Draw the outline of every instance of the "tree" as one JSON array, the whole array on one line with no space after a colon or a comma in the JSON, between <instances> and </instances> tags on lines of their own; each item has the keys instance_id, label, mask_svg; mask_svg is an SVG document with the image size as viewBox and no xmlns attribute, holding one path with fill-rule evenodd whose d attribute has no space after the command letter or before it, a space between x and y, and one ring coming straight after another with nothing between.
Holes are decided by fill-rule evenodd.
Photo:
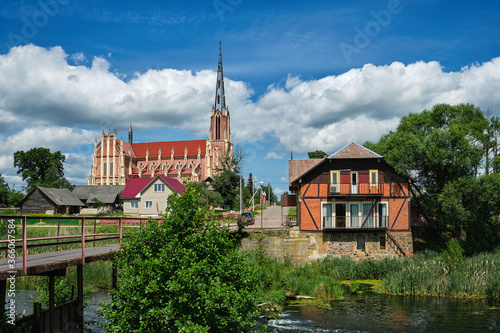
<instances>
[{"instance_id":1,"label":"tree","mask_svg":"<svg viewBox=\"0 0 500 333\"><path fill-rule=\"evenodd\" d=\"M469 104L451 106L447 104L439 104L416 115L412 113L402 118L396 130L385 135L376 143L365 142L366 147L382 155L398 172L410 175L415 180L412 187L421 189L419 199L425 214L434 218L427 220L443 233L448 233L453 237L464 243L466 251L470 253L480 249L480 239L483 235L491 242L487 246L483 244L482 249L490 248L496 244L498 238L497 225L491 214L500 214L491 204L497 202L494 186L496 182L495 177L478 176L483 172L488 173L491 168L494 172L498 154L498 120L494 117L488 118L480 109Z\"/></svg>"},{"instance_id":2,"label":"tree","mask_svg":"<svg viewBox=\"0 0 500 333\"><path fill-rule=\"evenodd\" d=\"M4 179L0 173L0 204L3 204L8 205L8 200L10 192L10 189Z\"/></svg>"},{"instance_id":3,"label":"tree","mask_svg":"<svg viewBox=\"0 0 500 333\"><path fill-rule=\"evenodd\" d=\"M201 196L196 193L192 183L188 183L182 196L172 196L170 200L171 204L160 223L150 220L147 225L132 235L123 246L114 263L118 269L118 288L111 292L112 300L104 306L103 313L107 320L103 325L110 332L246 332L254 326L257 313L256 301L259 285L257 269L243 252L239 251L227 228L223 227L215 220L205 220L206 215Z\"/></svg>"},{"instance_id":4,"label":"tree","mask_svg":"<svg viewBox=\"0 0 500 333\"><path fill-rule=\"evenodd\" d=\"M477 177L460 178L447 184L439 196L439 201L442 207L443 214L439 217L446 225L447 229L452 231L452 236L463 243L465 251L469 254L495 250L500 244L500 174L496 173Z\"/></svg>"},{"instance_id":5,"label":"tree","mask_svg":"<svg viewBox=\"0 0 500 333\"><path fill-rule=\"evenodd\" d=\"M240 147L236 147L232 154L229 150L220 158L219 163L218 174L216 175L212 184L214 191L220 193L224 205L230 207L230 209L234 209L239 206L239 201L238 197L239 193L240 174L243 166L243 162L246 155Z\"/></svg>"},{"instance_id":6,"label":"tree","mask_svg":"<svg viewBox=\"0 0 500 333\"><path fill-rule=\"evenodd\" d=\"M323 151L321 150L317 150L313 152L308 152L308 155L309 159L318 159L326 157L324 156L329 156Z\"/></svg>"},{"instance_id":7,"label":"tree","mask_svg":"<svg viewBox=\"0 0 500 333\"><path fill-rule=\"evenodd\" d=\"M26 152L22 151L18 151L14 153L14 166L18 168L17 174L21 174L22 178L27 184L27 192L29 192L37 186L60 188L71 188L73 187L65 177L64 179L63 164L65 160L65 156L59 151L51 153L49 148L34 148Z\"/></svg>"}]
</instances>

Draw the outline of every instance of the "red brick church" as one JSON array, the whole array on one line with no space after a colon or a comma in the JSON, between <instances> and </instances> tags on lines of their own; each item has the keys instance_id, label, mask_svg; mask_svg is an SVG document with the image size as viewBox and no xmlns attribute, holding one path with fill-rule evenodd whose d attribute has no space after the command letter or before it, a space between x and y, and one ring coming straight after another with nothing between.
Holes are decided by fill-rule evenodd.
<instances>
[{"instance_id":1,"label":"red brick church","mask_svg":"<svg viewBox=\"0 0 500 333\"><path fill-rule=\"evenodd\" d=\"M102 133L101 141L95 143L91 173L88 181L88 185L125 185L129 178L153 177L157 175L164 175L181 181L189 179L193 181L201 182L214 177L220 160L226 153L232 154L232 148L230 125L230 116L225 102L222 57L220 49L216 85L215 102L211 112L210 128L208 139L204 140L196 140L140 143L134 143L132 125L130 125L128 142L117 139L116 131L112 133Z\"/></svg>"}]
</instances>

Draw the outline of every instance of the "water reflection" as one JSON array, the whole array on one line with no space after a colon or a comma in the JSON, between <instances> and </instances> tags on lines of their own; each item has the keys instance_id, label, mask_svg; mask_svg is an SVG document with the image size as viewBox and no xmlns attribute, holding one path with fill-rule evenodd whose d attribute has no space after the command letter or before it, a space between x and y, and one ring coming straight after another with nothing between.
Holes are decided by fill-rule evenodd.
<instances>
[{"instance_id":1,"label":"water reflection","mask_svg":"<svg viewBox=\"0 0 500 333\"><path fill-rule=\"evenodd\" d=\"M311 302L289 304L285 309L285 314L279 319L270 322L269 332L445 332L500 331L500 304L485 300L468 301L442 298L416 298L385 295L368 292L353 295L347 294L343 301L333 301L321 307Z\"/></svg>"},{"instance_id":2,"label":"water reflection","mask_svg":"<svg viewBox=\"0 0 500 333\"><path fill-rule=\"evenodd\" d=\"M289 303L280 318L268 322L269 327L268 332L386 332L482 332L486 331L500 332L500 303L486 300L473 300L469 301L444 298L418 298L395 296L374 293L365 288L361 293L353 294L346 292L344 300L338 301L332 301L325 304L303 301L299 303ZM86 298L89 303L85 311L85 318L87 329L94 333L106 332L101 328L89 322L102 322L103 318L97 315L97 311L102 301L111 299L106 292L91 295ZM19 305L18 311L26 310L27 314L32 313L32 301L36 295L36 291L18 291L15 298Z\"/></svg>"}]
</instances>

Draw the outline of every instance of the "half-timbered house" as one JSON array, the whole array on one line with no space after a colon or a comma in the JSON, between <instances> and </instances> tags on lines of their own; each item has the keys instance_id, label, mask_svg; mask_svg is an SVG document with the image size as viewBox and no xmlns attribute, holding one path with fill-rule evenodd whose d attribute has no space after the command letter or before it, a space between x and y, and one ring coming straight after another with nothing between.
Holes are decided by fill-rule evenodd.
<instances>
[{"instance_id":1,"label":"half-timbered house","mask_svg":"<svg viewBox=\"0 0 500 333\"><path fill-rule=\"evenodd\" d=\"M396 172L381 155L354 143L347 146L316 164L291 181L289 189L297 195L297 220L300 230L304 232L322 233L322 252L328 255L339 256L370 257L378 258L388 256L413 254L413 245L410 224L411 214L409 178ZM300 164L292 160L289 164L291 169Z\"/></svg>"}]
</instances>

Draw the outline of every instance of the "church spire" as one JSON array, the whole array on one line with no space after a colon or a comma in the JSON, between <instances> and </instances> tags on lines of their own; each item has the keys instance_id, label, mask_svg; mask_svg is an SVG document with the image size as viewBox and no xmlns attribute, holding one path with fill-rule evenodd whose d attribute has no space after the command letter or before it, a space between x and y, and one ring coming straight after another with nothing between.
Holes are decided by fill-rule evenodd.
<instances>
[{"instance_id":1,"label":"church spire","mask_svg":"<svg viewBox=\"0 0 500 333\"><path fill-rule=\"evenodd\" d=\"M129 131L129 137L128 141L131 145L133 142L133 132L131 123L130 122Z\"/></svg>"},{"instance_id":2,"label":"church spire","mask_svg":"<svg viewBox=\"0 0 500 333\"><path fill-rule=\"evenodd\" d=\"M214 110L219 110L221 111L226 109L225 98L224 88L223 71L222 61L221 46L221 42L219 42L220 46L219 51L219 58L217 75L217 79L216 92L215 99Z\"/></svg>"}]
</instances>

